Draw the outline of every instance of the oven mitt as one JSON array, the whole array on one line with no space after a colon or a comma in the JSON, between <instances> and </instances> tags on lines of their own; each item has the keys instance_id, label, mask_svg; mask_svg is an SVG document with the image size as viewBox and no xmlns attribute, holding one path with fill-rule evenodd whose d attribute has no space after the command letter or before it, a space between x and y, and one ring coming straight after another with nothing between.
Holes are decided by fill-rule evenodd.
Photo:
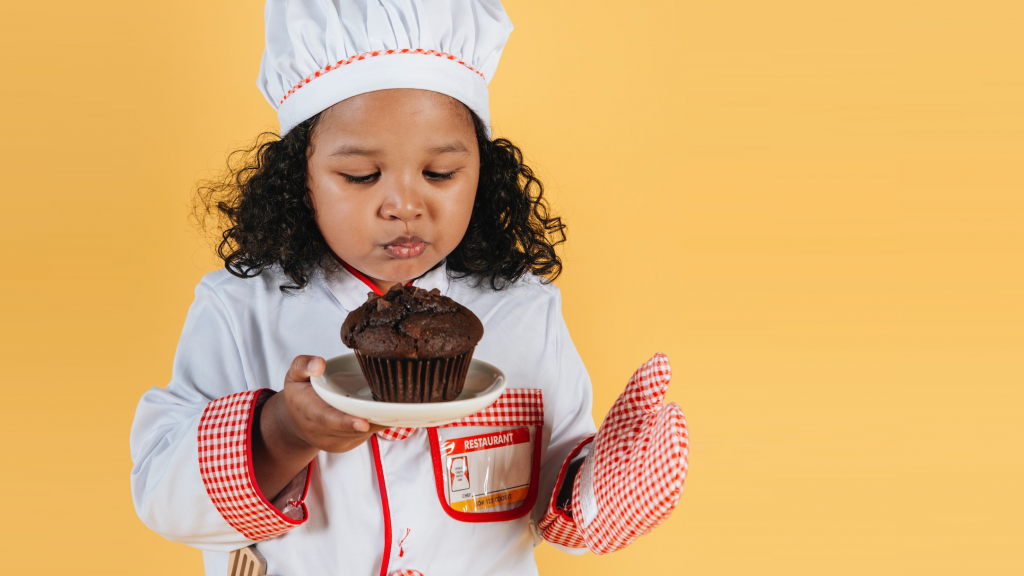
<instances>
[{"instance_id":1,"label":"oven mitt","mask_svg":"<svg viewBox=\"0 0 1024 576\"><path fill-rule=\"evenodd\" d=\"M671 376L668 356L658 353L637 370L603 422L575 479L572 494L572 519L587 548L600 555L622 549L663 522L679 502L687 470L688 440L686 423L681 409L674 403L662 404Z\"/></svg>"}]
</instances>

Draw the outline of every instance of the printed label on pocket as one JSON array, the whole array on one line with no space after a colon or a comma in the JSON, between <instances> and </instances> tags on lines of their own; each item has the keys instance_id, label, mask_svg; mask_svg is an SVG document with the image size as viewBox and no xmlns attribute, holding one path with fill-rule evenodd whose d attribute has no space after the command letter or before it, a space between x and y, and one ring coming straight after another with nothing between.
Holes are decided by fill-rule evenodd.
<instances>
[{"instance_id":1,"label":"printed label on pocket","mask_svg":"<svg viewBox=\"0 0 1024 576\"><path fill-rule=\"evenodd\" d=\"M498 512L516 508L529 496L533 462L533 442L530 431L526 426L514 429L461 438L445 440L442 447L444 465L447 502L452 509L459 512Z\"/></svg>"}]
</instances>

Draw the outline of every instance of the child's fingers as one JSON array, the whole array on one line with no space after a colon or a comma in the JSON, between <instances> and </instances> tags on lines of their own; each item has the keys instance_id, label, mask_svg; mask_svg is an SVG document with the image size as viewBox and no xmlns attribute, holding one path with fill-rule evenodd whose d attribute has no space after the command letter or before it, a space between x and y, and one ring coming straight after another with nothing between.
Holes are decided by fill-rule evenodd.
<instances>
[{"instance_id":1,"label":"child's fingers","mask_svg":"<svg viewBox=\"0 0 1024 576\"><path fill-rule=\"evenodd\" d=\"M312 420L328 434L334 436L346 436L354 434L369 433L371 425L367 420L350 415L339 411L327 405L326 410L318 410L311 414Z\"/></svg>"},{"instance_id":2,"label":"child's fingers","mask_svg":"<svg viewBox=\"0 0 1024 576\"><path fill-rule=\"evenodd\" d=\"M372 435L385 429L387 427L371 423L364 419L329 408L331 412L323 414L323 418L318 420L319 432L324 438L345 443L357 440L363 441Z\"/></svg>"},{"instance_id":3,"label":"child's fingers","mask_svg":"<svg viewBox=\"0 0 1024 576\"><path fill-rule=\"evenodd\" d=\"M317 432L326 436L347 436L374 433L385 428L375 424L371 424L366 420L340 411L327 404L315 391L309 383L303 382L293 382L290 387L294 387L301 397L300 407L302 415L305 418L317 428Z\"/></svg>"},{"instance_id":4,"label":"child's fingers","mask_svg":"<svg viewBox=\"0 0 1024 576\"><path fill-rule=\"evenodd\" d=\"M386 429L387 427L371 423L365 419L340 412L331 408L340 418L337 425L325 428L334 436L345 437L364 434L370 435Z\"/></svg>"},{"instance_id":5,"label":"child's fingers","mask_svg":"<svg viewBox=\"0 0 1024 576\"><path fill-rule=\"evenodd\" d=\"M302 382L308 382L310 378L322 374L326 366L324 359L316 356L308 356L302 355L295 358L290 366L286 377L286 381Z\"/></svg>"},{"instance_id":6,"label":"child's fingers","mask_svg":"<svg viewBox=\"0 0 1024 576\"><path fill-rule=\"evenodd\" d=\"M370 423L365 420L343 413L343 418L346 422L341 422L341 429L333 428L319 428L318 447L328 452L346 452L364 443L374 434L386 427ZM366 430L361 430L365 424Z\"/></svg>"},{"instance_id":7,"label":"child's fingers","mask_svg":"<svg viewBox=\"0 0 1024 576\"><path fill-rule=\"evenodd\" d=\"M342 452L362 443L373 434L387 428L371 423L366 420L340 411L327 404L315 391L310 383L310 377L322 374L327 365L323 358L315 356L298 356L293 361L286 376L284 389L287 396L291 419L297 427L297 433L310 444L324 450L332 452Z\"/></svg>"}]
</instances>

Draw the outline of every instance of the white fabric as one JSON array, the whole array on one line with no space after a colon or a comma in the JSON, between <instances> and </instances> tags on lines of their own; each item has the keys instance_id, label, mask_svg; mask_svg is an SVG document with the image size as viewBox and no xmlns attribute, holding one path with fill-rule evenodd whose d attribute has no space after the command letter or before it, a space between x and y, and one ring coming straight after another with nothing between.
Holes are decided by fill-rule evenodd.
<instances>
[{"instance_id":1,"label":"white fabric","mask_svg":"<svg viewBox=\"0 0 1024 576\"><path fill-rule=\"evenodd\" d=\"M513 27L499 0L268 0L265 9L266 42L257 83L260 90L278 113L282 137L296 125L338 102L361 93L390 88L416 88L436 91L458 99L478 114L490 131L489 103L487 85L494 76L501 54ZM338 66L340 62L371 52L403 49L432 50L452 55L464 63L433 55L413 54L390 54L367 58ZM310 82L289 93L308 78Z\"/></svg>"},{"instance_id":2,"label":"white fabric","mask_svg":"<svg viewBox=\"0 0 1024 576\"><path fill-rule=\"evenodd\" d=\"M344 270L331 280L318 276L299 295L283 295L277 287L287 279L270 271L246 281L221 270L205 276L196 289L196 299L189 311L175 357L171 380L166 388L152 388L141 398L131 432L132 491L136 509L145 524L165 537L203 549L207 576L224 576L228 551L252 544L221 517L209 499L198 471L196 433L200 415L208 402L237 392L262 388L280 389L291 360L301 353L329 358L349 352L340 339L340 327L348 312L364 302L370 288ZM500 293L459 280L449 281L443 266L414 282L418 287L438 289L475 312L484 324L485 333L473 356L501 368L507 374L510 388L541 388L544 405L539 495L531 513L518 520L468 524L446 515L438 499L426 431L420 430L406 440L380 442L392 519L392 545L388 571L415 569L426 575L459 574L536 575L533 547L541 541L534 527L550 499L561 466L580 439L596 431L591 414L592 394L589 376L569 336L562 314L559 290L530 276ZM384 523L371 445L367 443L345 454L321 454L316 458L306 502L310 519L283 535L257 544L268 561L268 575L334 574L378 575L384 546Z\"/></svg>"}]
</instances>

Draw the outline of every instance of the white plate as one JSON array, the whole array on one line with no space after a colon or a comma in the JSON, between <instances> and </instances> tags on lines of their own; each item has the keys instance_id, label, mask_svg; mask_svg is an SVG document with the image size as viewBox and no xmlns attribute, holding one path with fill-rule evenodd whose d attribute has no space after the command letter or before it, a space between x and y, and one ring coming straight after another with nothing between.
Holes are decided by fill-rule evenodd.
<instances>
[{"instance_id":1,"label":"white plate","mask_svg":"<svg viewBox=\"0 0 1024 576\"><path fill-rule=\"evenodd\" d=\"M435 403L392 403L375 401L353 353L328 359L324 375L311 378L312 386L319 396L333 407L343 412L366 419L371 422L391 427L430 427L450 423L484 410L496 401L506 387L506 378L503 372L490 364L475 359L471 361L463 391L455 400Z\"/></svg>"}]
</instances>

